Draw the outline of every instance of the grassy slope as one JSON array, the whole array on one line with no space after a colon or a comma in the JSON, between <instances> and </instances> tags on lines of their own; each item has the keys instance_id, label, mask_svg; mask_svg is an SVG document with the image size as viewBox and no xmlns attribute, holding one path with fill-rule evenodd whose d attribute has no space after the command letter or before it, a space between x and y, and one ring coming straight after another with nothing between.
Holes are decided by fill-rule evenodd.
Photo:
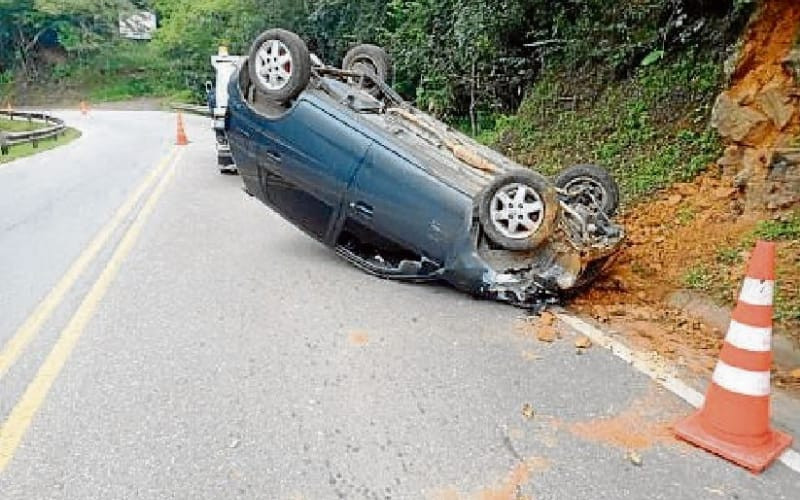
<instances>
[{"instance_id":1,"label":"grassy slope","mask_svg":"<svg viewBox=\"0 0 800 500\"><path fill-rule=\"evenodd\" d=\"M82 100L93 102L123 101L139 97L163 97L175 100L191 101L197 98L203 86L198 83L189 88L179 73L181 62L168 60L151 44L127 40L115 40L112 44L85 61L71 60L51 67L49 72L43 74L43 81L24 89L15 87L12 81L0 82L0 96L5 100L38 104L67 102L72 103ZM196 76L198 81L208 75Z\"/></svg>"},{"instance_id":2,"label":"grassy slope","mask_svg":"<svg viewBox=\"0 0 800 500\"><path fill-rule=\"evenodd\" d=\"M777 274L778 280L775 301L775 320L800 342L800 253L800 209L779 219L760 221L753 231L747 233L736 243L716 248L708 259L701 262L691 263L683 277L683 283L686 287L706 293L719 303L733 306L737 296L737 292L744 274L746 258L756 239L778 242Z\"/></svg>"},{"instance_id":3,"label":"grassy slope","mask_svg":"<svg viewBox=\"0 0 800 500\"><path fill-rule=\"evenodd\" d=\"M64 134L60 135L55 139L48 139L39 143L35 149L31 143L27 143L10 147L9 155L0 155L0 164L8 163L16 159L33 155L37 153L55 148L69 143L78 138L81 134L78 130L71 128L67 128ZM4 125L0 120L0 128Z\"/></svg>"},{"instance_id":4,"label":"grassy slope","mask_svg":"<svg viewBox=\"0 0 800 500\"><path fill-rule=\"evenodd\" d=\"M583 75L560 74L554 71L547 73L533 87L516 115L498 117L494 128L481 134L481 140L505 152L523 163L550 175L571 164L593 162L610 168L620 184L624 200L634 201L677 180L689 180L703 170L720 152L720 146L715 133L707 128L710 105L722 85L722 68L714 63L696 59L690 54L684 54L680 59L640 69L631 77L621 81L597 82Z\"/></svg>"},{"instance_id":5,"label":"grassy slope","mask_svg":"<svg viewBox=\"0 0 800 500\"><path fill-rule=\"evenodd\" d=\"M0 131L9 132L21 132L35 130L44 126L44 124L37 122L32 122L22 119L11 120L6 118L0 118Z\"/></svg>"}]
</instances>

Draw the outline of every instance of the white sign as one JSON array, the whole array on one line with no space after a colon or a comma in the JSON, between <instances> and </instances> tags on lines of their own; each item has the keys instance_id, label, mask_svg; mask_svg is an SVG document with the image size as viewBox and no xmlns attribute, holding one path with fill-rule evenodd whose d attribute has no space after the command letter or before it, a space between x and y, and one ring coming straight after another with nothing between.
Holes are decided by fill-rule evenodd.
<instances>
[{"instance_id":1,"label":"white sign","mask_svg":"<svg viewBox=\"0 0 800 500\"><path fill-rule=\"evenodd\" d=\"M141 40L151 40L158 24L155 13L145 11L141 11L131 14L119 14L119 25L120 35L126 38Z\"/></svg>"}]
</instances>

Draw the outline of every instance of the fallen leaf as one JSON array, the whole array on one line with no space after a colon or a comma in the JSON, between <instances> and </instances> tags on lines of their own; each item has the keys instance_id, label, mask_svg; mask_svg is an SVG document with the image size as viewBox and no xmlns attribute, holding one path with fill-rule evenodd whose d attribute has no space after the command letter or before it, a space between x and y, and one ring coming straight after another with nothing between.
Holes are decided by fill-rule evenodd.
<instances>
[{"instance_id":1,"label":"fallen leaf","mask_svg":"<svg viewBox=\"0 0 800 500\"><path fill-rule=\"evenodd\" d=\"M592 346L592 341L587 336L583 335L580 335L575 341L575 347L581 349L586 349Z\"/></svg>"}]
</instances>

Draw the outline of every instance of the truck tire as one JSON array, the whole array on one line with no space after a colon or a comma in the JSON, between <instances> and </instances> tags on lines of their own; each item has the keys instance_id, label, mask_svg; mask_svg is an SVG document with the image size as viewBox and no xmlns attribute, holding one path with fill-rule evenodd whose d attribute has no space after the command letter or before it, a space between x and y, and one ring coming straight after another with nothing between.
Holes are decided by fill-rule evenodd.
<instances>
[{"instance_id":1,"label":"truck tire","mask_svg":"<svg viewBox=\"0 0 800 500\"><path fill-rule=\"evenodd\" d=\"M532 250L544 242L553 232L560 207L555 188L544 176L527 169L516 169L498 177L486 187L480 196L478 210L480 223L487 237L495 244L506 250L519 251Z\"/></svg>"},{"instance_id":2,"label":"truck tire","mask_svg":"<svg viewBox=\"0 0 800 500\"><path fill-rule=\"evenodd\" d=\"M311 61L308 49L304 41L297 34L281 29L270 29L260 34L251 46L248 58L248 69L250 78L258 91L268 99L280 104L284 104L297 97L306 87L310 79L311 69Z\"/></svg>"}]
</instances>

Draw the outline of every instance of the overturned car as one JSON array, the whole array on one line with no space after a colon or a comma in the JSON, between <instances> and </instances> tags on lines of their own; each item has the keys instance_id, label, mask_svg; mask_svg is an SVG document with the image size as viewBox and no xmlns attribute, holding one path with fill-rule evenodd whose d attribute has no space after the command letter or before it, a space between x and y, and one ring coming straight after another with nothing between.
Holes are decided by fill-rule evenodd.
<instances>
[{"instance_id":1,"label":"overturned car","mask_svg":"<svg viewBox=\"0 0 800 500\"><path fill-rule=\"evenodd\" d=\"M603 168L585 164L565 169L552 181L459 133L407 103L386 84L392 63L381 47L361 44L348 52L340 69L324 65L296 34L275 28L260 34L228 85L229 100L225 126L234 159L248 192L356 266L378 277L416 282L442 280L479 297L492 298L524 307L535 307L585 285L598 276L622 244L624 230L612 221L619 199L617 184Z\"/></svg>"}]
</instances>

